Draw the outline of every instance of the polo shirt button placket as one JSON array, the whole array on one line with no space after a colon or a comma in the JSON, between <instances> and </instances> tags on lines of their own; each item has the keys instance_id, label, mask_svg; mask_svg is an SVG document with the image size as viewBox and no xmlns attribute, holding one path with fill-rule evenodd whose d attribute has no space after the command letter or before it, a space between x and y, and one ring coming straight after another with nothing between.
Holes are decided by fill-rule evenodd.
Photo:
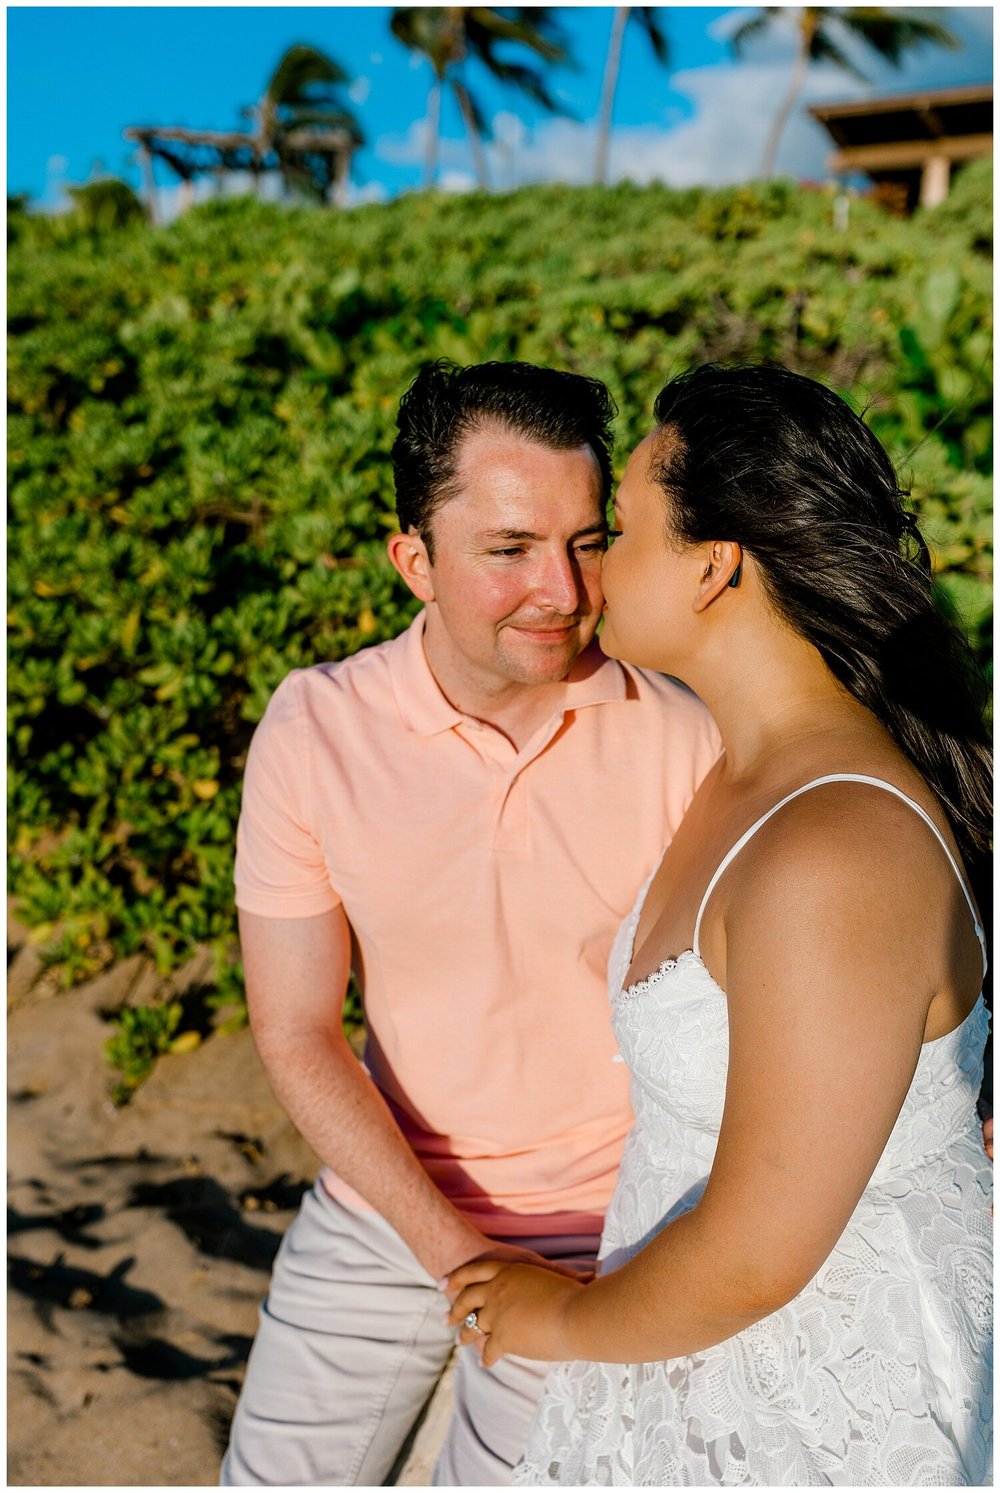
<instances>
[{"instance_id":1,"label":"polo shirt button placket","mask_svg":"<svg viewBox=\"0 0 1000 1493\"><path fill-rule=\"evenodd\" d=\"M524 856L530 852L530 838L526 786L520 783L522 769L515 772L502 787L498 800L494 844L497 849L511 854Z\"/></svg>"}]
</instances>

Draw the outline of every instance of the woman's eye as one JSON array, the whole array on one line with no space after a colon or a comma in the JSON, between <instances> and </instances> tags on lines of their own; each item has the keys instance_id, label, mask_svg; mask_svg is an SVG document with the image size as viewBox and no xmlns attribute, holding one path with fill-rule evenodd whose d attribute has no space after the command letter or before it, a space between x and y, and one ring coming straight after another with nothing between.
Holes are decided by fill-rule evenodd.
<instances>
[{"instance_id":1,"label":"woman's eye","mask_svg":"<svg viewBox=\"0 0 1000 1493\"><path fill-rule=\"evenodd\" d=\"M623 532L619 529L608 529L607 536L609 542L621 537Z\"/></svg>"}]
</instances>

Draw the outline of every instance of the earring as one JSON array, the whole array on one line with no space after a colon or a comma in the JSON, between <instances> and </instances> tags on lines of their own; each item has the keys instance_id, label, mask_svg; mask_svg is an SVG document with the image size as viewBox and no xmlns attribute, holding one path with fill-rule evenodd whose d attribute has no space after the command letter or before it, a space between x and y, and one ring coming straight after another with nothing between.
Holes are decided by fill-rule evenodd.
<instances>
[{"instance_id":1,"label":"earring","mask_svg":"<svg viewBox=\"0 0 1000 1493\"><path fill-rule=\"evenodd\" d=\"M742 556L728 584L729 588L737 588L740 582L742 569Z\"/></svg>"}]
</instances>

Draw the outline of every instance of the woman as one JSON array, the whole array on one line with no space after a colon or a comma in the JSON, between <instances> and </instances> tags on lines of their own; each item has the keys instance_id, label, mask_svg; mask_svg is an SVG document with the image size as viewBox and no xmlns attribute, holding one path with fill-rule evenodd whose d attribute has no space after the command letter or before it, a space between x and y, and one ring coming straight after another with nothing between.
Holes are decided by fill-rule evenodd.
<instances>
[{"instance_id":1,"label":"woman","mask_svg":"<svg viewBox=\"0 0 1000 1493\"><path fill-rule=\"evenodd\" d=\"M933 609L927 556L882 448L844 402L815 382L777 369L707 367L672 381L656 400L657 429L633 453L616 500L617 539L605 562L606 652L684 679L711 708L726 748L620 932L611 961L614 1030L632 1073L636 1118L605 1227L600 1278L586 1286L537 1268L480 1261L455 1272L453 1317L490 1365L503 1353L566 1361L552 1374L515 1481L564 1484L975 1485L989 1478L989 1172L975 1110L988 1017L979 995L985 964L982 932L961 864L985 853L989 820L988 747L960 646Z\"/></svg>"}]
</instances>

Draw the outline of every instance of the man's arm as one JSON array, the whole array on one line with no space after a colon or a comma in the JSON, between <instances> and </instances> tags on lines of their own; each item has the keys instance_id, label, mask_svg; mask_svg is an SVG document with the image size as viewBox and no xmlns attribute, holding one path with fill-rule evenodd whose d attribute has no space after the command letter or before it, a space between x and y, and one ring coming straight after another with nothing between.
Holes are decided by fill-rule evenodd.
<instances>
[{"instance_id":1,"label":"man's arm","mask_svg":"<svg viewBox=\"0 0 1000 1493\"><path fill-rule=\"evenodd\" d=\"M301 918L271 918L240 911L240 928L250 1021L257 1047L274 1091L299 1131L320 1157L394 1227L432 1277L439 1279L462 1263L488 1252L492 1258L546 1264L529 1250L496 1245L469 1224L430 1179L406 1142L381 1094L356 1059L344 1035L341 1020L351 961L351 930L341 906L321 915Z\"/></svg>"}]
</instances>

